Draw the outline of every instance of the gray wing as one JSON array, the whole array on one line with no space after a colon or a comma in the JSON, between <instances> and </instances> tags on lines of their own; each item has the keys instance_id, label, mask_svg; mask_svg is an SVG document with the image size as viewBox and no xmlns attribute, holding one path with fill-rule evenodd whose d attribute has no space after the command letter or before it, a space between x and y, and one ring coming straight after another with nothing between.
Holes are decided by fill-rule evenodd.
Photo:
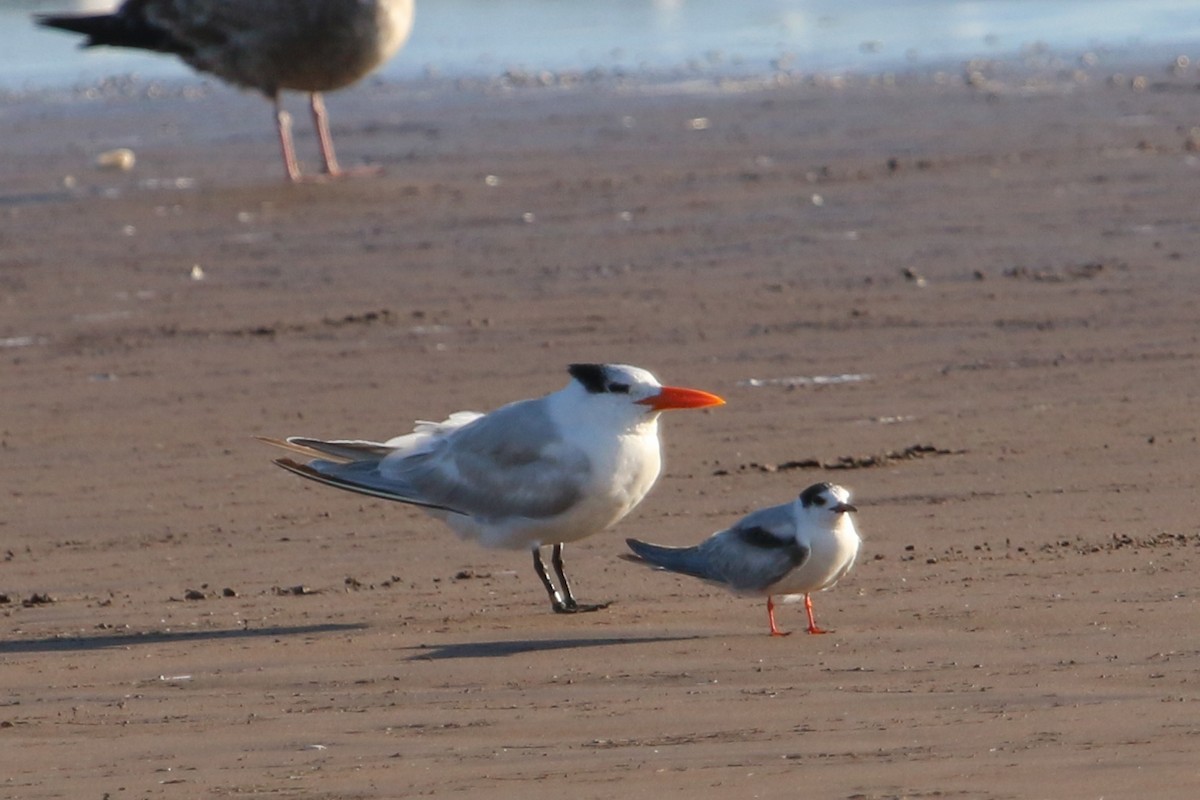
<instances>
[{"instance_id":1,"label":"gray wing","mask_svg":"<svg viewBox=\"0 0 1200 800\"><path fill-rule=\"evenodd\" d=\"M771 528L739 525L716 535L700 545L705 558L733 589L740 591L764 591L806 561L811 551L798 543L793 534L784 538Z\"/></svg>"},{"instance_id":2,"label":"gray wing","mask_svg":"<svg viewBox=\"0 0 1200 800\"><path fill-rule=\"evenodd\" d=\"M455 430L418 453L389 456L380 463L381 476L407 488L423 502L485 520L517 516L535 519L552 517L567 510L581 499L591 478L592 466L586 453L563 440L539 399L506 405Z\"/></svg>"},{"instance_id":3,"label":"gray wing","mask_svg":"<svg viewBox=\"0 0 1200 800\"><path fill-rule=\"evenodd\" d=\"M763 591L805 562L811 550L797 541L794 510L791 502L754 511L730 528L714 535L699 546L706 551L706 557L718 565L730 585L740 591Z\"/></svg>"},{"instance_id":4,"label":"gray wing","mask_svg":"<svg viewBox=\"0 0 1200 800\"><path fill-rule=\"evenodd\" d=\"M725 582L720 575L711 571L709 562L700 554L698 547L670 547L652 544L628 537L625 544L636 554L637 558L627 557L630 561L640 560L650 565L674 572L705 580L721 583Z\"/></svg>"},{"instance_id":5,"label":"gray wing","mask_svg":"<svg viewBox=\"0 0 1200 800\"><path fill-rule=\"evenodd\" d=\"M794 521L789 503L757 511L749 515L730 528L719 532L694 547L686 548L667 548L627 539L627 544L646 561L669 570L723 584L739 592L762 592L802 564L808 558L810 551L796 541Z\"/></svg>"},{"instance_id":6,"label":"gray wing","mask_svg":"<svg viewBox=\"0 0 1200 800\"><path fill-rule=\"evenodd\" d=\"M354 462L347 464L318 459L302 464L288 458L280 458L273 462L279 466L302 477L337 488L380 498L443 511L455 511L423 500L404 488L382 478L378 471L378 462Z\"/></svg>"},{"instance_id":7,"label":"gray wing","mask_svg":"<svg viewBox=\"0 0 1200 800\"><path fill-rule=\"evenodd\" d=\"M310 457L331 456L344 462L374 459L378 460L394 452L396 448L386 444L360 440L332 440L328 441L306 437L295 436L282 440L260 436L256 436L260 441Z\"/></svg>"},{"instance_id":8,"label":"gray wing","mask_svg":"<svg viewBox=\"0 0 1200 800\"><path fill-rule=\"evenodd\" d=\"M453 512L485 521L519 517L538 519L556 516L576 504L585 493L593 468L586 453L563 440L540 401L521 401L481 416L463 412L442 423L418 425L417 432L385 443L353 440L326 441L292 436L283 441L260 437L265 442L315 458L303 464L285 457L274 463L296 474L338 488L405 503Z\"/></svg>"}]
</instances>

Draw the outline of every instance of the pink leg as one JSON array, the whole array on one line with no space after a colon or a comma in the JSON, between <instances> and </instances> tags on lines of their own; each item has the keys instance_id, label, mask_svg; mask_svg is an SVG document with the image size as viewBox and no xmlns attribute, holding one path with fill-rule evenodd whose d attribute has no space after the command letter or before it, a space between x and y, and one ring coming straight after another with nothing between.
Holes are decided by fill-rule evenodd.
<instances>
[{"instance_id":1,"label":"pink leg","mask_svg":"<svg viewBox=\"0 0 1200 800\"><path fill-rule=\"evenodd\" d=\"M381 168L373 166L349 170L343 170L338 163L328 123L328 118L322 95L318 92L313 92L310 96L310 105L313 119L324 164L324 171L327 176L333 178L366 175L376 175L382 172Z\"/></svg>"},{"instance_id":2,"label":"pink leg","mask_svg":"<svg viewBox=\"0 0 1200 800\"><path fill-rule=\"evenodd\" d=\"M291 130L292 126L291 115L282 108L279 95L277 92L272 99L274 103L277 127L284 164L288 179L293 182L299 181L301 176L296 160Z\"/></svg>"},{"instance_id":3,"label":"pink leg","mask_svg":"<svg viewBox=\"0 0 1200 800\"><path fill-rule=\"evenodd\" d=\"M310 94L310 105L315 129L317 134L326 174L335 177L341 175L342 171L338 163L328 125L327 115L322 95L317 91Z\"/></svg>"},{"instance_id":4,"label":"pink leg","mask_svg":"<svg viewBox=\"0 0 1200 800\"><path fill-rule=\"evenodd\" d=\"M806 593L804 600L805 608L808 619L808 632L811 634L824 634L830 632L817 626L815 620L813 610L813 606L810 595Z\"/></svg>"},{"instance_id":5,"label":"pink leg","mask_svg":"<svg viewBox=\"0 0 1200 800\"><path fill-rule=\"evenodd\" d=\"M771 636L785 636L790 635L790 632L781 631L777 626L774 615L775 606L772 597L768 595L768 601L767 605Z\"/></svg>"}]
</instances>

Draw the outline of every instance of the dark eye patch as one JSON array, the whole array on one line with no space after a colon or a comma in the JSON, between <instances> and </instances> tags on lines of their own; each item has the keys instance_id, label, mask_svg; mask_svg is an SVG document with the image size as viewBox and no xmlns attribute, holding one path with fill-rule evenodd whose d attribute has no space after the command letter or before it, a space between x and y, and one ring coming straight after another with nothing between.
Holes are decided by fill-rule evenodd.
<instances>
[{"instance_id":1,"label":"dark eye patch","mask_svg":"<svg viewBox=\"0 0 1200 800\"><path fill-rule=\"evenodd\" d=\"M818 483L810 486L803 491L799 496L802 506L807 509L813 505L824 506L826 503L825 493L832 490L832 485L828 483Z\"/></svg>"},{"instance_id":2,"label":"dark eye patch","mask_svg":"<svg viewBox=\"0 0 1200 800\"><path fill-rule=\"evenodd\" d=\"M612 382L607 385L607 391L611 393L622 394L628 394L631 388L628 383Z\"/></svg>"}]
</instances>

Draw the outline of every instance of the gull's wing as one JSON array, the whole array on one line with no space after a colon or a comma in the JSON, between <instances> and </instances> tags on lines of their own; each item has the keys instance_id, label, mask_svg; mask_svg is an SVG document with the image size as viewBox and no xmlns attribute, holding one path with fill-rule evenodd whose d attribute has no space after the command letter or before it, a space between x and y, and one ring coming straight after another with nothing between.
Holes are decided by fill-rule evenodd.
<instances>
[{"instance_id":1,"label":"gull's wing","mask_svg":"<svg viewBox=\"0 0 1200 800\"><path fill-rule=\"evenodd\" d=\"M166 29L181 42L193 47L238 45L240 37L261 44L269 44L273 37L297 37L304 27L326 22L342 22L355 9L356 3L333 3L309 0L256 0L250 3L243 0L135 0L134 4L143 18Z\"/></svg>"},{"instance_id":2,"label":"gull's wing","mask_svg":"<svg viewBox=\"0 0 1200 800\"><path fill-rule=\"evenodd\" d=\"M282 88L310 91L329 91L355 82L396 51L407 36L407 26L399 9L381 9L360 0L134 0L119 12L144 25L157 39L152 48L176 54L195 69L212 73L235 84L256 89L270 96Z\"/></svg>"}]
</instances>

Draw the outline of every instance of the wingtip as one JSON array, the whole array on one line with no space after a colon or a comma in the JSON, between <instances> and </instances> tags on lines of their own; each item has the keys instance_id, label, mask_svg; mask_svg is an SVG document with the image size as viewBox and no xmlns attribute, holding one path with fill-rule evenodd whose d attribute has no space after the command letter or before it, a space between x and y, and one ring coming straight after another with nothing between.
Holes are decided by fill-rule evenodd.
<instances>
[{"instance_id":1,"label":"wingtip","mask_svg":"<svg viewBox=\"0 0 1200 800\"><path fill-rule=\"evenodd\" d=\"M630 537L625 540L626 545L633 552L629 560L644 564L657 565L655 559L651 557L654 555L656 546L652 544Z\"/></svg>"},{"instance_id":2,"label":"wingtip","mask_svg":"<svg viewBox=\"0 0 1200 800\"><path fill-rule=\"evenodd\" d=\"M253 438L258 441L274 446L287 448L289 444L285 441L277 438L260 435L254 435Z\"/></svg>"},{"instance_id":3,"label":"wingtip","mask_svg":"<svg viewBox=\"0 0 1200 800\"><path fill-rule=\"evenodd\" d=\"M647 545L647 543L632 537L629 537L625 539L626 546L637 555L638 560L645 560L644 555Z\"/></svg>"},{"instance_id":4,"label":"wingtip","mask_svg":"<svg viewBox=\"0 0 1200 800\"><path fill-rule=\"evenodd\" d=\"M273 437L256 435L252 437L261 442L310 458L320 458L324 456L320 451L300 443L296 440L303 440L304 437L289 437L285 439L281 439Z\"/></svg>"},{"instance_id":5,"label":"wingtip","mask_svg":"<svg viewBox=\"0 0 1200 800\"><path fill-rule=\"evenodd\" d=\"M272 463L288 471L304 476L319 476L319 474L306 464L299 462L287 457L280 457L272 460Z\"/></svg>"}]
</instances>

